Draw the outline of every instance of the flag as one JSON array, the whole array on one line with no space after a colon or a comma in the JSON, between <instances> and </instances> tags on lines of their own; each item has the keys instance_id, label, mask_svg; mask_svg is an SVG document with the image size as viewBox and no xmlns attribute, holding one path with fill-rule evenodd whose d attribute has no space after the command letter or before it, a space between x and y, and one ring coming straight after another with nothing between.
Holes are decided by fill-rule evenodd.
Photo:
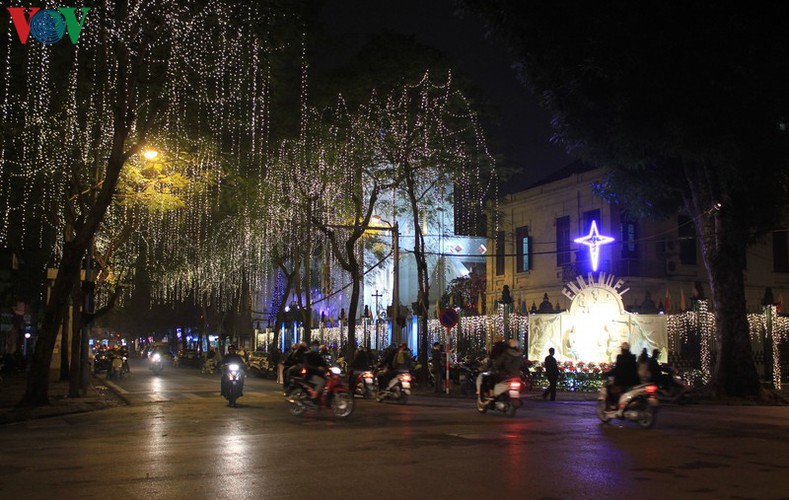
<instances>
[{"instance_id":1,"label":"flag","mask_svg":"<svg viewBox=\"0 0 789 500\"><path fill-rule=\"evenodd\" d=\"M680 311L684 312L686 308L686 301L684 292L684 288L681 288L680 302L679 307L680 307Z\"/></svg>"},{"instance_id":2,"label":"flag","mask_svg":"<svg viewBox=\"0 0 789 500\"><path fill-rule=\"evenodd\" d=\"M671 299L669 290L667 287L666 292L666 294L664 300L664 310L667 314L670 310L671 306Z\"/></svg>"}]
</instances>

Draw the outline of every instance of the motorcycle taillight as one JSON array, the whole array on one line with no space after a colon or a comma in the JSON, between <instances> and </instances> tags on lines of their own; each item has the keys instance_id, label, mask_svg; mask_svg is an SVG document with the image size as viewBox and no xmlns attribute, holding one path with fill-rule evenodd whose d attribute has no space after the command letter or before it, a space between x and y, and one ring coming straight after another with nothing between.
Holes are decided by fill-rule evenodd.
<instances>
[{"instance_id":1,"label":"motorcycle taillight","mask_svg":"<svg viewBox=\"0 0 789 500\"><path fill-rule=\"evenodd\" d=\"M649 385L645 387L645 392L648 394L653 394L657 392L658 388L656 385Z\"/></svg>"},{"instance_id":2,"label":"motorcycle taillight","mask_svg":"<svg viewBox=\"0 0 789 500\"><path fill-rule=\"evenodd\" d=\"M510 382L509 386L511 390L520 390L520 382L518 381L513 381L511 382Z\"/></svg>"}]
</instances>

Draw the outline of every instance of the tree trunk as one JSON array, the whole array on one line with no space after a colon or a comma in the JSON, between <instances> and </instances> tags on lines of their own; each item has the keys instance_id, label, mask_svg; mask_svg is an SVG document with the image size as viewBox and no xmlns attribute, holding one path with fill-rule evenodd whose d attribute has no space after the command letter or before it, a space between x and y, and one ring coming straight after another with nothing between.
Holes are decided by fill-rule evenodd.
<instances>
[{"instance_id":1,"label":"tree trunk","mask_svg":"<svg viewBox=\"0 0 789 500\"><path fill-rule=\"evenodd\" d=\"M60 335L61 340L60 345L60 372L59 381L69 381L69 347L68 343L69 339L68 335L69 327L69 323L73 321L74 313L72 308L67 307L66 312L63 318L63 322L61 326Z\"/></svg>"},{"instance_id":2,"label":"tree trunk","mask_svg":"<svg viewBox=\"0 0 789 500\"><path fill-rule=\"evenodd\" d=\"M348 312L347 314L348 342L345 351L345 360L353 360L356 348L356 340L355 336L356 330L356 316L358 309L362 276L359 263L356 257L355 250L357 238L352 238L346 242L346 249L348 257L348 266L352 281L352 288Z\"/></svg>"},{"instance_id":3,"label":"tree trunk","mask_svg":"<svg viewBox=\"0 0 789 500\"><path fill-rule=\"evenodd\" d=\"M68 396L71 398L76 398L80 396L80 378L82 323L81 304L83 303L82 296L82 289L79 283L76 282L72 293L72 328L71 351L71 363L69 377L69 391Z\"/></svg>"},{"instance_id":4,"label":"tree trunk","mask_svg":"<svg viewBox=\"0 0 789 500\"><path fill-rule=\"evenodd\" d=\"M424 236L421 230L418 201L415 191L415 184L413 176L407 176L406 183L408 197L410 202L415 235L414 242L414 257L417 269L418 281L418 292L417 296L423 298L424 301L428 301L430 287L428 267L426 259ZM420 363L423 367L427 368L428 364L428 319L426 313L419 322L422 326L419 337L419 357ZM422 371L423 379L421 383L427 386L429 376L427 369Z\"/></svg>"},{"instance_id":5,"label":"tree trunk","mask_svg":"<svg viewBox=\"0 0 789 500\"><path fill-rule=\"evenodd\" d=\"M710 214L706 213L696 218L700 227L702 250L708 274L716 326L716 342L717 352L711 381L713 389L723 391L726 395L738 397L758 396L760 391L760 382L753 358L747 315L744 287L743 266L745 260L746 242L742 234L725 213Z\"/></svg>"},{"instance_id":6,"label":"tree trunk","mask_svg":"<svg viewBox=\"0 0 789 500\"><path fill-rule=\"evenodd\" d=\"M63 256L60 263L57 276L44 312L44 317L30 365L25 394L18 405L24 407L43 406L49 403L48 395L51 360L58 329L62 325L68 304L68 298L71 292L72 284L79 279L80 265L84 251L76 247L76 242L66 242L63 249Z\"/></svg>"}]
</instances>

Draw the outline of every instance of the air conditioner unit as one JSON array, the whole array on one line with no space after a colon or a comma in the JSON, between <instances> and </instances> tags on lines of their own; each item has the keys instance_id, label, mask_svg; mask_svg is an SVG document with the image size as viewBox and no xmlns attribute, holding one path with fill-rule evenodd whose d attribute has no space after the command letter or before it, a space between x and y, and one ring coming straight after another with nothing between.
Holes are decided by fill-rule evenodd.
<instances>
[{"instance_id":1,"label":"air conditioner unit","mask_svg":"<svg viewBox=\"0 0 789 500\"><path fill-rule=\"evenodd\" d=\"M679 263L678 259L667 259L665 268L666 270L666 274L671 275L677 274L679 271Z\"/></svg>"}]
</instances>

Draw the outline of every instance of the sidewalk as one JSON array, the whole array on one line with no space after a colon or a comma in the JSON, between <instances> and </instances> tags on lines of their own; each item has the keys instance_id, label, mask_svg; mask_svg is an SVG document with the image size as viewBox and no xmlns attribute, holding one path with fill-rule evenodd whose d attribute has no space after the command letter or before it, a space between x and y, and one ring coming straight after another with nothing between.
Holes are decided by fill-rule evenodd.
<instances>
[{"instance_id":1,"label":"sidewalk","mask_svg":"<svg viewBox=\"0 0 789 500\"><path fill-rule=\"evenodd\" d=\"M50 383L49 390L50 405L37 408L16 408L25 391L27 379L27 373L4 373L0 382L0 425L34 419L65 415L99 410L124 404L101 380L95 377L91 377L90 384L85 395L78 398L68 398L69 383L58 381Z\"/></svg>"}]
</instances>

